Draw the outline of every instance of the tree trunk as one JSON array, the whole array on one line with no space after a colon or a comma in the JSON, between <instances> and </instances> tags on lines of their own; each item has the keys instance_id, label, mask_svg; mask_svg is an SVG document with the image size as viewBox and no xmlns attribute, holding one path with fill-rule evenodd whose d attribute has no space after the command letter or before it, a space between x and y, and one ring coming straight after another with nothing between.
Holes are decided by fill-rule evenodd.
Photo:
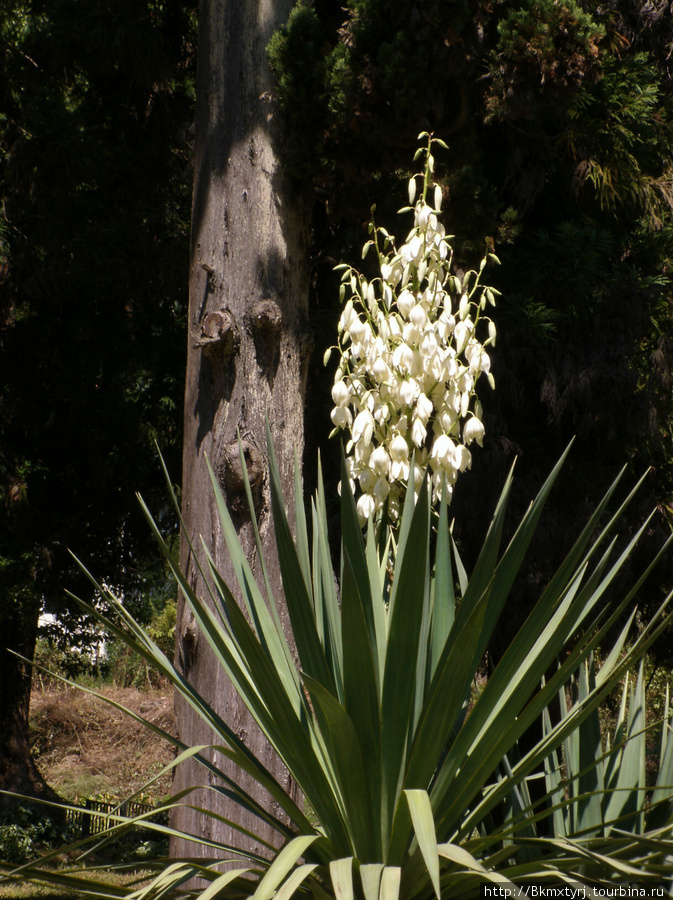
<instances>
[{"instance_id":1,"label":"tree trunk","mask_svg":"<svg viewBox=\"0 0 673 900\"><path fill-rule=\"evenodd\" d=\"M215 470L254 572L259 573L242 481L237 436L240 431L255 499L255 508L275 597L282 597L270 509L264 423L268 415L287 497L292 484L294 450L302 457L306 366L310 345L307 332L309 208L283 172L277 157L277 123L273 120L268 99L271 82L265 49L272 33L290 12L289 0L261 0L257 4L225 0L201 0L200 19L195 178L190 289L189 340L186 388L183 475L183 514L187 531L198 547L202 536L232 591L236 586L216 514L206 458ZM180 605L176 631L176 659L190 681L281 781L290 787L286 771L259 732L223 672L218 669L205 639L194 630L189 610ZM242 824L261 839L278 843L278 836L257 818L210 791L201 790L189 800ZM242 846L238 833L202 814L183 808L175 812L172 824L183 831ZM179 698L175 704L179 739L190 745L211 743L214 736ZM191 585L202 598L207 593L196 562L183 539L180 563ZM180 766L174 781L175 791L208 781L205 769L190 763ZM173 840L172 856L202 856L209 852L190 841ZM247 790L259 797L261 792L243 779ZM251 847L246 847L263 853L261 844Z\"/></svg>"},{"instance_id":2,"label":"tree trunk","mask_svg":"<svg viewBox=\"0 0 673 900\"><path fill-rule=\"evenodd\" d=\"M43 780L31 756L29 736L29 710L31 686L31 667L2 646L0 650L0 790L26 795L37 799L58 802L59 798ZM28 659L33 659L37 630L37 607L32 615L27 603L21 608L17 602L10 613L1 617L3 644ZM18 802L4 794L0 794L0 815L8 811Z\"/></svg>"}]
</instances>

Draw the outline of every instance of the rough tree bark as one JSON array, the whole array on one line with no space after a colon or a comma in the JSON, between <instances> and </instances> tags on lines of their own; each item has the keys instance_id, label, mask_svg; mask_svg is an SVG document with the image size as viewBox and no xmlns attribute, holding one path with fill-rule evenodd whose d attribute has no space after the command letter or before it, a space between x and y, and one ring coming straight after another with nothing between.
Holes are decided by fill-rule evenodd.
<instances>
[{"instance_id":1,"label":"rough tree bark","mask_svg":"<svg viewBox=\"0 0 673 900\"><path fill-rule=\"evenodd\" d=\"M31 667L15 656L3 646L0 650L0 790L24 795L58 803L59 798L44 781L35 764L30 751L29 728L29 711L31 684ZM32 659L35 647L39 607L30 608L30 603L20 607L18 602L12 603L6 598L7 609L0 618L3 644L27 659ZM16 799L0 793L0 814L7 812L16 804Z\"/></svg>"},{"instance_id":2,"label":"rough tree bark","mask_svg":"<svg viewBox=\"0 0 673 900\"><path fill-rule=\"evenodd\" d=\"M217 518L205 458L213 464L253 568L259 572L243 491L236 432L240 431L256 501L256 516L268 555L269 572L276 596L282 595L273 542L263 422L268 415L283 480L291 490L294 451L302 455L305 381L309 342L307 327L309 210L295 186L288 181L277 158L277 128L268 99L271 82L265 50L272 33L287 17L291 4L288 0L202 0L200 7L195 189L194 193L183 477L183 514L188 533L199 543L202 535L230 586L235 584ZM285 771L256 728L223 673L217 669L205 640L196 631L188 609L179 607L176 632L176 659L191 681L282 782L288 783ZM202 814L180 809L172 823L183 830L241 846L239 835ZM241 823L261 838L272 839L269 828L209 791L200 791L195 801ZM176 712L179 738L190 745L209 743L214 738L186 706L178 701ZM199 596L207 595L195 561L183 540L180 564ZM173 789L207 782L205 769L186 763L177 772ZM173 856L200 856L197 844L174 839L171 850ZM249 781L246 788L260 796Z\"/></svg>"}]
</instances>

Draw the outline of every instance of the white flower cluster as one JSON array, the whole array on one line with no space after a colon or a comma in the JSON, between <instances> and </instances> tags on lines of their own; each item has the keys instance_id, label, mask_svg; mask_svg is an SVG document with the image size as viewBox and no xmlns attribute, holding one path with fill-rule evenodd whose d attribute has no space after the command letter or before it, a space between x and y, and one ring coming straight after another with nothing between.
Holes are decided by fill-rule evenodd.
<instances>
[{"instance_id":1,"label":"white flower cluster","mask_svg":"<svg viewBox=\"0 0 673 900\"><path fill-rule=\"evenodd\" d=\"M415 155L425 154L425 171L409 181L409 203L414 204L418 179L423 179L422 193L415 204L400 211L414 213L414 226L403 245L396 250L394 239L383 229L370 224L371 239L363 247L363 259L372 246L377 253L380 275L369 281L353 268L343 265L341 297L345 304L339 323L337 348L341 357L332 391L334 406L331 415L336 430L351 431L346 449L348 470L362 523L379 511L387 500L390 520L396 521L413 459L415 463L414 484L420 486L426 468L430 466L434 501L441 496L444 485L450 494L458 474L471 466L470 444L474 441L481 445L484 434L480 402L475 397L475 383L483 372L494 387L487 346L495 343L495 325L484 313L487 303L494 305L497 291L479 284L487 259L483 258L478 272L472 270L462 277L451 273L453 252L439 218L442 191L432 180L434 165L432 143L445 144L424 134L428 144Z\"/></svg>"}]
</instances>

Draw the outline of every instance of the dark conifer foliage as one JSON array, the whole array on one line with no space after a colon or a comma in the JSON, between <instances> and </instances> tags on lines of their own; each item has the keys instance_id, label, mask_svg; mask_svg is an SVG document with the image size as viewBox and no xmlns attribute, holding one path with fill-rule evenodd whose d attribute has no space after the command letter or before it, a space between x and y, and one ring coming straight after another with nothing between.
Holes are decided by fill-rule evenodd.
<instances>
[{"instance_id":1,"label":"dark conifer foliage","mask_svg":"<svg viewBox=\"0 0 673 900\"><path fill-rule=\"evenodd\" d=\"M127 587L144 574L143 549L147 529L134 512L133 492L160 493L162 477L153 440L157 440L178 472L185 359L184 325L187 296L191 188L190 145L193 116L194 4L191 0L126 0L110 3L86 0L7 0L0 9L0 585L1 676L0 735L8 736L8 721L26 719L25 683L3 649L8 645L31 657L39 606L63 607L65 587L77 587L68 547ZM21 753L19 736L12 752ZM3 769L0 780L14 777Z\"/></svg>"},{"instance_id":2,"label":"dark conifer foliage","mask_svg":"<svg viewBox=\"0 0 673 900\"><path fill-rule=\"evenodd\" d=\"M659 0L650 3L565 0L466 3L461 0L351 0L346 4L299 2L284 29L277 32L269 48L279 99L288 123L287 153L301 179L312 178L323 203L315 297L321 317L337 316L337 288L328 268L331 261L357 262L362 235L351 223L366 223L370 204L377 203L377 221L398 233L406 224L394 214L400 191L390 187L407 173L408 148L421 130L430 130L449 143L449 154L438 155L438 173L444 186L447 230L454 234L458 263L467 269L480 259L485 236L503 263L489 277L504 294L496 311L498 344L493 356L496 392L482 391L488 437L470 475L458 483L453 504L457 535L468 559L478 545L490 502L516 454L521 458L516 486L523 507L566 444L576 434L571 492L558 496L539 539L529 577L537 583L565 550L565 538L625 462L637 476L652 465L649 500L661 510L649 535L654 541L668 531L673 480L672 458L673 288L670 259L673 249L673 121L670 2ZM661 589L670 583L670 573L663 573Z\"/></svg>"}]
</instances>

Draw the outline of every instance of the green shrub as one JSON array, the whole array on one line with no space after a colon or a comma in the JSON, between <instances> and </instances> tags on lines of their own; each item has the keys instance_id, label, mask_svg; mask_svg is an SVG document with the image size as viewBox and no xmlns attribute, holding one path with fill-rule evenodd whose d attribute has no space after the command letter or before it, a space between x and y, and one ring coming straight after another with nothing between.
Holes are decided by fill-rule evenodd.
<instances>
[{"instance_id":1,"label":"green shrub","mask_svg":"<svg viewBox=\"0 0 673 900\"><path fill-rule=\"evenodd\" d=\"M104 670L105 677L118 687L134 687L140 689L160 686L165 681L157 670L140 657L122 639L112 637L107 644L107 654ZM157 603L145 626L148 634L167 657L172 657L175 639L176 601L174 597L167 597Z\"/></svg>"},{"instance_id":2,"label":"green shrub","mask_svg":"<svg viewBox=\"0 0 673 900\"><path fill-rule=\"evenodd\" d=\"M60 847L74 838L72 826L59 823L47 814L33 806L19 804L8 814L0 818L0 860L19 865L46 852L54 847Z\"/></svg>"}]
</instances>

